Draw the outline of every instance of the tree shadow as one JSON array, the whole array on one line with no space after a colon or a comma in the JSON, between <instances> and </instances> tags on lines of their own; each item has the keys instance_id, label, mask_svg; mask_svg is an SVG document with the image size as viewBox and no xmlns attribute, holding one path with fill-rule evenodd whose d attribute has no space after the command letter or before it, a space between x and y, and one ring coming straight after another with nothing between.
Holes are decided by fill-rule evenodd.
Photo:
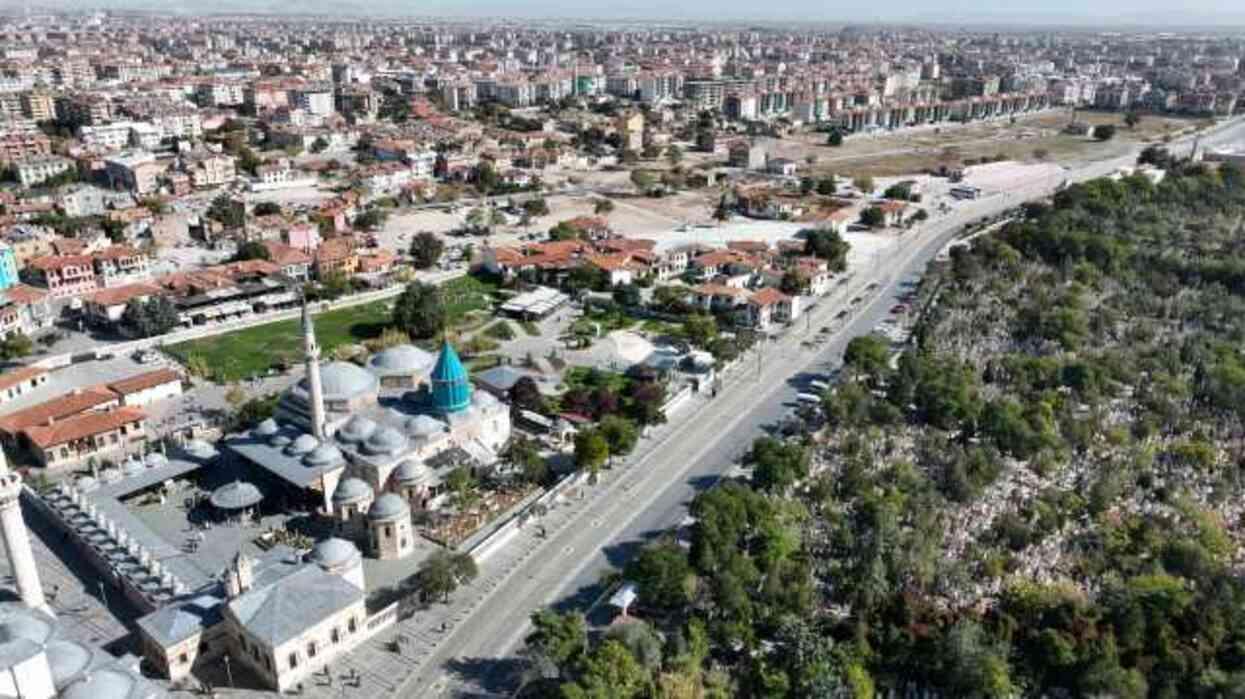
<instances>
[{"instance_id":1,"label":"tree shadow","mask_svg":"<svg viewBox=\"0 0 1245 699\"><path fill-rule=\"evenodd\" d=\"M468 657L451 659L447 664L448 669L457 680L473 684L479 691L458 692L457 697L492 696L500 695L509 696L522 684L523 676L530 667L530 663L521 657L491 658Z\"/></svg>"}]
</instances>

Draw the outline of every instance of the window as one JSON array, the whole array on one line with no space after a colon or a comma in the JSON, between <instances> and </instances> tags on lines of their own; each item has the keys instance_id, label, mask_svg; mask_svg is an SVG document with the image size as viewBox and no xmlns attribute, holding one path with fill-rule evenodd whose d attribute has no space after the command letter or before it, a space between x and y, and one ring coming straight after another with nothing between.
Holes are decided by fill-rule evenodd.
<instances>
[{"instance_id":1,"label":"window","mask_svg":"<svg viewBox=\"0 0 1245 699\"><path fill-rule=\"evenodd\" d=\"M307 643L307 654L309 658L313 658L317 655L317 650L316 643L313 641Z\"/></svg>"},{"instance_id":2,"label":"window","mask_svg":"<svg viewBox=\"0 0 1245 699\"><path fill-rule=\"evenodd\" d=\"M199 650L200 654L209 652L209 644L206 642L202 642L199 646Z\"/></svg>"},{"instance_id":3,"label":"window","mask_svg":"<svg viewBox=\"0 0 1245 699\"><path fill-rule=\"evenodd\" d=\"M296 668L298 664L298 657L296 652L289 653L289 668Z\"/></svg>"},{"instance_id":4,"label":"window","mask_svg":"<svg viewBox=\"0 0 1245 699\"><path fill-rule=\"evenodd\" d=\"M338 628L334 627L331 631L330 637L333 644L339 643L340 639L340 633Z\"/></svg>"},{"instance_id":5,"label":"window","mask_svg":"<svg viewBox=\"0 0 1245 699\"><path fill-rule=\"evenodd\" d=\"M184 653L181 653L178 658L178 664L186 664L189 660L188 654Z\"/></svg>"},{"instance_id":6,"label":"window","mask_svg":"<svg viewBox=\"0 0 1245 699\"><path fill-rule=\"evenodd\" d=\"M351 617L348 621L348 631L351 633L355 633L357 629L355 618Z\"/></svg>"},{"instance_id":7,"label":"window","mask_svg":"<svg viewBox=\"0 0 1245 699\"><path fill-rule=\"evenodd\" d=\"M272 668L271 660L268 656L264 656L263 661L264 661L264 665L267 670L271 670Z\"/></svg>"}]
</instances>

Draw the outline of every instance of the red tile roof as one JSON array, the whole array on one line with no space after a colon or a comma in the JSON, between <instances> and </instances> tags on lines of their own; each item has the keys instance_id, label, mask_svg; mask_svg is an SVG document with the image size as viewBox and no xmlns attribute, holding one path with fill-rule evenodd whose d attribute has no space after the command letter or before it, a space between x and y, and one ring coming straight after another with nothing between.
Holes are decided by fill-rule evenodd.
<instances>
[{"instance_id":1,"label":"red tile roof","mask_svg":"<svg viewBox=\"0 0 1245 699\"><path fill-rule=\"evenodd\" d=\"M146 420L146 411L132 407L122 407L114 410L85 413L48 425L30 427L26 433L31 442L43 449L115 430L124 425Z\"/></svg>"},{"instance_id":2,"label":"red tile roof","mask_svg":"<svg viewBox=\"0 0 1245 699\"><path fill-rule=\"evenodd\" d=\"M93 409L119 399L115 393L105 387L92 387L74 393L70 393L34 406L0 417L0 430L13 435L35 425L45 425L50 421L55 421Z\"/></svg>"},{"instance_id":3,"label":"red tile roof","mask_svg":"<svg viewBox=\"0 0 1245 699\"><path fill-rule=\"evenodd\" d=\"M791 298L774 288L770 287L766 287L755 292L748 300L748 303L759 306L767 306L772 305L789 300Z\"/></svg>"},{"instance_id":4,"label":"red tile roof","mask_svg":"<svg viewBox=\"0 0 1245 699\"><path fill-rule=\"evenodd\" d=\"M181 381L181 374L175 370L167 368L163 368L135 375L106 384L107 388L120 395L124 396L166 384Z\"/></svg>"},{"instance_id":5,"label":"red tile roof","mask_svg":"<svg viewBox=\"0 0 1245 699\"><path fill-rule=\"evenodd\" d=\"M21 366L16 368L7 370L2 374L0 374L0 391L7 390L12 387L35 378L41 375L48 374L47 370L41 367L27 366Z\"/></svg>"},{"instance_id":6,"label":"red tile roof","mask_svg":"<svg viewBox=\"0 0 1245 699\"><path fill-rule=\"evenodd\" d=\"M135 283L102 290L96 292L87 297L86 301L102 306L114 306L126 304L131 300L156 295L163 293L163 289L153 284Z\"/></svg>"}]
</instances>

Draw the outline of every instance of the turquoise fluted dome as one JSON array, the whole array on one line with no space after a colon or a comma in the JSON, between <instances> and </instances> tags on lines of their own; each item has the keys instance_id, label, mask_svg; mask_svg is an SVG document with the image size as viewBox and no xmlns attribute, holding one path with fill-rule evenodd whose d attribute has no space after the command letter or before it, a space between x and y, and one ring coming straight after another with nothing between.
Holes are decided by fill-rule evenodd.
<instances>
[{"instance_id":1,"label":"turquoise fluted dome","mask_svg":"<svg viewBox=\"0 0 1245 699\"><path fill-rule=\"evenodd\" d=\"M446 413L458 412L467 408L470 404L471 391L468 373L452 346L447 340L443 345L439 356L430 377L434 402L437 409Z\"/></svg>"}]
</instances>

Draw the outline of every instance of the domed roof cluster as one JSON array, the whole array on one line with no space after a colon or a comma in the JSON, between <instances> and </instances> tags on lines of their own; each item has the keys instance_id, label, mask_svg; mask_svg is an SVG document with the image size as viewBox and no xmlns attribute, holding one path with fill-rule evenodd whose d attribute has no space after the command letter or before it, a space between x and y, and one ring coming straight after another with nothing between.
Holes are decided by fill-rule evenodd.
<instances>
[{"instance_id":1,"label":"domed roof cluster","mask_svg":"<svg viewBox=\"0 0 1245 699\"><path fill-rule=\"evenodd\" d=\"M410 508L406 500L393 493L386 493L377 498L368 511L367 515L370 520L384 520L397 519L405 515L409 516Z\"/></svg>"},{"instance_id":2,"label":"domed roof cluster","mask_svg":"<svg viewBox=\"0 0 1245 699\"><path fill-rule=\"evenodd\" d=\"M411 460L407 460L400 463L394 471L391 476L395 483L402 485L406 485L416 483L422 480L423 473L421 465L415 461Z\"/></svg>"},{"instance_id":3,"label":"domed roof cluster","mask_svg":"<svg viewBox=\"0 0 1245 699\"><path fill-rule=\"evenodd\" d=\"M320 446L319 440L311 434L302 434L293 440L285 449L287 454L295 456L299 456L310 453Z\"/></svg>"},{"instance_id":4,"label":"domed roof cluster","mask_svg":"<svg viewBox=\"0 0 1245 699\"><path fill-rule=\"evenodd\" d=\"M432 387L434 403L437 409L445 413L454 413L465 409L470 405L471 390L468 373L451 344L447 341L443 344L439 357L430 377Z\"/></svg>"},{"instance_id":5,"label":"domed roof cluster","mask_svg":"<svg viewBox=\"0 0 1245 699\"><path fill-rule=\"evenodd\" d=\"M368 439L377 429L376 423L363 415L356 414L336 431L336 438L345 443L357 443Z\"/></svg>"},{"instance_id":6,"label":"domed roof cluster","mask_svg":"<svg viewBox=\"0 0 1245 699\"><path fill-rule=\"evenodd\" d=\"M335 361L320 365L321 386L324 399L332 401L348 401L367 393L376 393L378 389L378 382L375 376L357 365L348 362ZM308 377L303 377L294 387L294 393L305 400L310 400L310 383Z\"/></svg>"},{"instance_id":7,"label":"domed roof cluster","mask_svg":"<svg viewBox=\"0 0 1245 699\"><path fill-rule=\"evenodd\" d=\"M370 499L373 495L373 491L370 485L361 479L352 477L341 480L332 496L332 502L335 504L346 504L366 499Z\"/></svg>"},{"instance_id":8,"label":"domed roof cluster","mask_svg":"<svg viewBox=\"0 0 1245 699\"><path fill-rule=\"evenodd\" d=\"M363 450L369 454L378 455L392 455L396 454L406 447L407 441L405 436L395 428L385 427L376 431L363 445Z\"/></svg>"},{"instance_id":9,"label":"domed roof cluster","mask_svg":"<svg viewBox=\"0 0 1245 699\"><path fill-rule=\"evenodd\" d=\"M426 374L433 366L437 358L430 353L409 344L404 344L388 348L372 356L368 363L368 369L379 376Z\"/></svg>"},{"instance_id":10,"label":"domed roof cluster","mask_svg":"<svg viewBox=\"0 0 1245 699\"><path fill-rule=\"evenodd\" d=\"M354 544L346 540L334 537L320 542L314 546L309 559L326 569L336 569L357 562L361 557L361 553Z\"/></svg>"},{"instance_id":11,"label":"domed roof cluster","mask_svg":"<svg viewBox=\"0 0 1245 699\"><path fill-rule=\"evenodd\" d=\"M313 467L323 467L332 465L341 462L344 458L342 452L337 446L330 443L323 443L304 456L302 460L305 465Z\"/></svg>"},{"instance_id":12,"label":"domed roof cluster","mask_svg":"<svg viewBox=\"0 0 1245 699\"><path fill-rule=\"evenodd\" d=\"M428 415L417 415L407 420L405 427L408 433L417 439L427 439L438 434L443 433L446 429L446 425L442 422Z\"/></svg>"}]
</instances>

